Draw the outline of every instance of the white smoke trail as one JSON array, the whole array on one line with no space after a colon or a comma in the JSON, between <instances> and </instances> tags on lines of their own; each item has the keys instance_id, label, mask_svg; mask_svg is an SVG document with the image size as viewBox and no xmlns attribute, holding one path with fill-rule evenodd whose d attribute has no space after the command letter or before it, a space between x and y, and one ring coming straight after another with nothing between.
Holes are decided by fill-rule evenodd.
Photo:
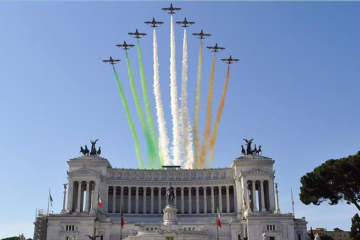
<instances>
[{"instance_id":1,"label":"white smoke trail","mask_svg":"<svg viewBox=\"0 0 360 240\"><path fill-rule=\"evenodd\" d=\"M173 17L171 14L171 22L170 45L171 54L170 59L170 79L171 109L173 120L172 118L173 124L173 138L174 156L173 163L176 165L180 165L182 164L181 157L181 143L180 139L179 120L178 97L177 89L176 74L175 44L175 37L174 30Z\"/></svg>"},{"instance_id":2,"label":"white smoke trail","mask_svg":"<svg viewBox=\"0 0 360 240\"><path fill-rule=\"evenodd\" d=\"M154 73L154 83L153 85L156 105L156 109L158 125L159 129L159 144L162 156L164 160L164 165L169 165L171 164L171 160L169 155L168 144L169 146L169 141L167 133L166 124L164 116L163 106L161 96L161 94L159 76L159 68L158 53L157 44L156 31L154 27L153 34L153 57L154 65L153 63Z\"/></svg>"},{"instance_id":3,"label":"white smoke trail","mask_svg":"<svg viewBox=\"0 0 360 240\"><path fill-rule=\"evenodd\" d=\"M184 28L183 49L182 72L182 82L181 105L181 111L182 117L181 121L182 125L183 147L183 151L184 165L185 169L192 169L194 160L193 149L191 135L191 131L189 116L187 101L187 84L188 80L187 75L187 67L188 69L187 62L188 55L187 48L187 39L186 28Z\"/></svg>"}]
</instances>

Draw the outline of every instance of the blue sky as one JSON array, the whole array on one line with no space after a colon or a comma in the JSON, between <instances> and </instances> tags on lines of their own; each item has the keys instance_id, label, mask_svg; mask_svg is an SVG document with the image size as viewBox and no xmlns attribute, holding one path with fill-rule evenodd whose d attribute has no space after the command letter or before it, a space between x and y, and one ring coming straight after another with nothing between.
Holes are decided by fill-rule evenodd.
<instances>
[{"instance_id":1,"label":"blue sky","mask_svg":"<svg viewBox=\"0 0 360 240\"><path fill-rule=\"evenodd\" d=\"M126 34L136 28L150 34L141 41L148 85L154 114L154 98L152 92L152 29L142 23L154 17L166 23L158 29L161 86L168 131L171 127L169 84L169 15L161 11L161 7L169 6L169 2L31 2L1 2L0 7L0 24L1 40L0 49L1 79L0 98L1 110L0 127L2 161L4 168L1 175L2 189L0 204L5 209L0 216L0 238L24 233L26 237L33 237L33 223L36 208L46 208L49 188L51 188L54 203L53 212L59 212L62 207L62 183L66 182L67 160L79 156L79 146L89 143L89 139L99 138L99 145L114 167L134 168L138 167L131 135L120 99L112 69L101 61L111 56L124 60L116 67L124 87L141 143L144 158L145 146L131 94L125 63L125 53L114 46L125 40L136 43ZM291 212L291 187L295 197L295 213L297 217L306 216L310 227L341 228L348 231L357 208L341 203L337 206L305 206L298 199L301 176L328 159L347 156L359 151L360 133L358 103L360 52L360 3L317 2L179 2L174 5L184 9L174 17L178 21L185 17L197 23L188 30L195 33L201 29L213 35L203 42L205 46L219 44L227 49L218 55L218 59L231 55L241 60L231 68L229 88L215 152L214 167L228 167L234 158L240 156L240 147L244 138L254 138L256 144L262 144L264 155L275 159L276 180L279 184L281 212ZM199 42L195 37L189 36L189 110L193 118ZM202 97L201 102L201 133L204 127L206 99L212 56L210 51L204 50ZM214 109L218 106L227 66L217 60L215 76ZM180 88L183 28L176 26L178 84ZM136 49L132 49L129 54L135 77L140 91L140 84Z\"/></svg>"}]
</instances>

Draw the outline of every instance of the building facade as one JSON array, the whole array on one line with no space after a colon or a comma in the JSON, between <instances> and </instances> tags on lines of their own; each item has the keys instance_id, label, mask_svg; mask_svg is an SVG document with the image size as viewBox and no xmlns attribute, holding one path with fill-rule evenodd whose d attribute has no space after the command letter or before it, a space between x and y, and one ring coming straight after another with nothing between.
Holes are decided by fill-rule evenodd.
<instances>
[{"instance_id":1,"label":"building facade","mask_svg":"<svg viewBox=\"0 0 360 240\"><path fill-rule=\"evenodd\" d=\"M147 233L146 239L156 240L199 239L216 239L217 233L217 207L221 215L222 228L218 230L219 240L238 240L246 238L250 240L264 239L275 240L308 240L305 218L295 219L292 214L285 214L281 213L277 196L277 187L274 183L275 173L273 166L275 162L272 158L255 155L245 155L233 160L229 168L207 169L193 169L165 168L160 170L136 169L125 169L113 168L107 159L97 156L84 156L68 161L69 168L68 175L68 189L64 191L64 199L63 210L58 214L50 214L48 218L47 240L85 240L89 238L84 235L100 235L105 240L120 240L120 229L121 211L126 222L122 232L122 238L135 239L141 231ZM164 231L163 216L163 210L166 205L165 194L170 182L174 188L175 195L174 206L177 210L177 233L168 238Z\"/></svg>"},{"instance_id":2,"label":"building facade","mask_svg":"<svg viewBox=\"0 0 360 240\"><path fill-rule=\"evenodd\" d=\"M323 228L316 228L312 230L314 234L318 234L320 236L326 236L324 235L330 236L335 240L348 240L350 237L350 231L345 231L341 230L335 231L328 231L327 229ZM311 230L307 230L308 234L312 233L311 232Z\"/></svg>"}]
</instances>

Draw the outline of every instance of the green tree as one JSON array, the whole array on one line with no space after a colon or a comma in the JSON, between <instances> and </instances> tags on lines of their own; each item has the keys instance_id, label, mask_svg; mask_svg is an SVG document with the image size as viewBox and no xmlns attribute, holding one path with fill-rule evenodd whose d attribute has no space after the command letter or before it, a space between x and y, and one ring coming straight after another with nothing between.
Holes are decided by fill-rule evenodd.
<instances>
[{"instance_id":1,"label":"green tree","mask_svg":"<svg viewBox=\"0 0 360 240\"><path fill-rule=\"evenodd\" d=\"M326 235L322 236L320 236L320 239L323 240L334 240L333 237Z\"/></svg>"},{"instance_id":2,"label":"green tree","mask_svg":"<svg viewBox=\"0 0 360 240\"><path fill-rule=\"evenodd\" d=\"M360 170L360 151L355 155L344 158L328 160L324 163L302 177L300 181L302 185L300 189L300 199L304 204L308 205L310 204L319 205L326 200L331 205L336 205L341 199L345 200L347 204L354 204L360 211L360 178L358 177Z\"/></svg>"},{"instance_id":3,"label":"green tree","mask_svg":"<svg viewBox=\"0 0 360 240\"><path fill-rule=\"evenodd\" d=\"M352 224L350 232L350 236L352 240L360 240L360 218L358 214L356 213L352 219Z\"/></svg>"},{"instance_id":4,"label":"green tree","mask_svg":"<svg viewBox=\"0 0 360 240\"><path fill-rule=\"evenodd\" d=\"M344 230L337 228L332 229L335 231L342 231Z\"/></svg>"},{"instance_id":5,"label":"green tree","mask_svg":"<svg viewBox=\"0 0 360 240\"><path fill-rule=\"evenodd\" d=\"M19 240L19 236L12 236L14 237L3 238L2 240Z\"/></svg>"}]
</instances>

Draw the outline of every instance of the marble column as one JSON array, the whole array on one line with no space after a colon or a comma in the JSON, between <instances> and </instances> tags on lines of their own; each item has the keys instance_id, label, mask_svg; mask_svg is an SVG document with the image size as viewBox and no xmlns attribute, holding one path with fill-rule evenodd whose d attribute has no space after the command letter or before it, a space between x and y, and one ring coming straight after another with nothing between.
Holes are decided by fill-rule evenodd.
<instances>
[{"instance_id":1,"label":"marble column","mask_svg":"<svg viewBox=\"0 0 360 240\"><path fill-rule=\"evenodd\" d=\"M116 211L116 186L113 186L113 194L112 209L112 213L115 213Z\"/></svg>"},{"instance_id":2,"label":"marble column","mask_svg":"<svg viewBox=\"0 0 360 240\"><path fill-rule=\"evenodd\" d=\"M63 194L64 192L63 203L63 208L61 212L62 214L66 213L65 203L66 201L66 191L67 193L66 189L66 185L64 183L64 190Z\"/></svg>"},{"instance_id":3,"label":"marble column","mask_svg":"<svg viewBox=\"0 0 360 240\"><path fill-rule=\"evenodd\" d=\"M275 213L280 214L281 212L279 206L278 191L277 185L279 184L275 183L275 191L276 205Z\"/></svg>"},{"instance_id":4,"label":"marble column","mask_svg":"<svg viewBox=\"0 0 360 240\"><path fill-rule=\"evenodd\" d=\"M124 188L125 187L121 186L120 193L120 213L124 212L123 211L123 201L124 203L123 199L124 193Z\"/></svg>"},{"instance_id":5,"label":"marble column","mask_svg":"<svg viewBox=\"0 0 360 240\"><path fill-rule=\"evenodd\" d=\"M138 214L139 198L139 188L137 185L136 189L136 193L135 206L135 214Z\"/></svg>"},{"instance_id":6,"label":"marble column","mask_svg":"<svg viewBox=\"0 0 360 240\"><path fill-rule=\"evenodd\" d=\"M133 187L128 187L128 212L126 213L130 214L131 212L131 188Z\"/></svg>"},{"instance_id":7,"label":"marble column","mask_svg":"<svg viewBox=\"0 0 360 240\"><path fill-rule=\"evenodd\" d=\"M269 199L270 209L271 212L275 211L275 203L274 186L274 176L271 176L268 183L269 193L269 197L268 195Z\"/></svg>"},{"instance_id":8,"label":"marble column","mask_svg":"<svg viewBox=\"0 0 360 240\"><path fill-rule=\"evenodd\" d=\"M181 214L184 214L184 187L181 187Z\"/></svg>"},{"instance_id":9,"label":"marble column","mask_svg":"<svg viewBox=\"0 0 360 240\"><path fill-rule=\"evenodd\" d=\"M94 212L95 210L95 205L94 207L95 201L95 188L94 183L92 183L90 184L91 192L91 205L90 203L91 210L89 211Z\"/></svg>"},{"instance_id":10,"label":"marble column","mask_svg":"<svg viewBox=\"0 0 360 240\"><path fill-rule=\"evenodd\" d=\"M211 206L212 210L211 208L211 213L214 213L214 188L215 187L211 186Z\"/></svg>"},{"instance_id":11,"label":"marble column","mask_svg":"<svg viewBox=\"0 0 360 240\"><path fill-rule=\"evenodd\" d=\"M207 199L206 190L206 186L203 187L204 202L204 214L208 213L207 212Z\"/></svg>"},{"instance_id":12,"label":"marble column","mask_svg":"<svg viewBox=\"0 0 360 240\"><path fill-rule=\"evenodd\" d=\"M72 212L73 206L73 197L74 185L74 181L70 180L69 179L68 186L69 186L68 191L68 197L67 210L68 212Z\"/></svg>"},{"instance_id":13,"label":"marble column","mask_svg":"<svg viewBox=\"0 0 360 240\"><path fill-rule=\"evenodd\" d=\"M154 214L154 187L151 187L151 206L150 213L153 214Z\"/></svg>"},{"instance_id":14,"label":"marble column","mask_svg":"<svg viewBox=\"0 0 360 240\"><path fill-rule=\"evenodd\" d=\"M76 212L80 212L81 200L81 186L82 182L80 181L78 181L78 188L77 201L77 205Z\"/></svg>"},{"instance_id":15,"label":"marble column","mask_svg":"<svg viewBox=\"0 0 360 240\"><path fill-rule=\"evenodd\" d=\"M264 212L266 211L265 204L265 195L264 186L264 182L262 179L260 182L261 199L261 211Z\"/></svg>"},{"instance_id":16,"label":"marble column","mask_svg":"<svg viewBox=\"0 0 360 240\"><path fill-rule=\"evenodd\" d=\"M252 180L252 195L253 207L253 211L255 211L253 212L258 211L257 206L256 191L256 181L254 180Z\"/></svg>"},{"instance_id":17,"label":"marble column","mask_svg":"<svg viewBox=\"0 0 360 240\"><path fill-rule=\"evenodd\" d=\"M230 213L230 199L229 190L229 186L226 186L226 196L227 204L226 202L227 206L227 213Z\"/></svg>"},{"instance_id":18,"label":"marble column","mask_svg":"<svg viewBox=\"0 0 360 240\"><path fill-rule=\"evenodd\" d=\"M143 187L143 214L146 214L146 191L147 187Z\"/></svg>"},{"instance_id":19,"label":"marble column","mask_svg":"<svg viewBox=\"0 0 360 240\"><path fill-rule=\"evenodd\" d=\"M89 212L90 210L90 206L89 208L90 200L90 181L87 181L86 184L87 184L86 187L86 204L85 208L86 210L84 211Z\"/></svg>"},{"instance_id":20,"label":"marble column","mask_svg":"<svg viewBox=\"0 0 360 240\"><path fill-rule=\"evenodd\" d=\"M177 208L177 197L176 193L177 187L174 187L174 197L175 195L174 203L174 207Z\"/></svg>"},{"instance_id":21,"label":"marble column","mask_svg":"<svg viewBox=\"0 0 360 240\"><path fill-rule=\"evenodd\" d=\"M189 197L188 206L188 213L191 214L192 214L192 206L191 199L192 201L191 197L192 199L191 192L191 187L189 187L188 190L188 199Z\"/></svg>"},{"instance_id":22,"label":"marble column","mask_svg":"<svg viewBox=\"0 0 360 240\"><path fill-rule=\"evenodd\" d=\"M200 213L199 204L199 187L196 187L196 213L199 214Z\"/></svg>"},{"instance_id":23,"label":"marble column","mask_svg":"<svg viewBox=\"0 0 360 240\"><path fill-rule=\"evenodd\" d=\"M161 200L161 189L163 188L159 187L158 190L158 214L161 214L162 213Z\"/></svg>"},{"instance_id":24,"label":"marble column","mask_svg":"<svg viewBox=\"0 0 360 240\"><path fill-rule=\"evenodd\" d=\"M97 211L99 211L99 205L98 207L99 197L100 183L99 181L101 180L97 180L95 181L94 192L94 196L93 201L94 199L94 209ZM101 212L101 209L100 210Z\"/></svg>"},{"instance_id":25,"label":"marble column","mask_svg":"<svg viewBox=\"0 0 360 240\"><path fill-rule=\"evenodd\" d=\"M224 212L222 210L222 186L220 186L218 187L219 193L219 209L220 213Z\"/></svg>"}]
</instances>

